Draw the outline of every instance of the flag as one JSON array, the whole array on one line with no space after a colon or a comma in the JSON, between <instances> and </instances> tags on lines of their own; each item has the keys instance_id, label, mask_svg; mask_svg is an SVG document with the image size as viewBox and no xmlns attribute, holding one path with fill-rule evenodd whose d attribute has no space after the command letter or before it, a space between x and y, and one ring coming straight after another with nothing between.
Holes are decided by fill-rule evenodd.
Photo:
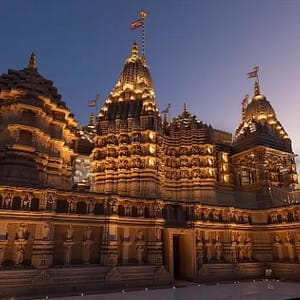
<instances>
[{"instance_id":1,"label":"flag","mask_svg":"<svg viewBox=\"0 0 300 300\"><path fill-rule=\"evenodd\" d=\"M252 71L248 73L247 74L248 77L246 78L256 78L258 74L257 71L258 70L253 70L255 71Z\"/></svg>"},{"instance_id":2,"label":"flag","mask_svg":"<svg viewBox=\"0 0 300 300\"><path fill-rule=\"evenodd\" d=\"M161 112L161 113L166 114L168 114L170 109L171 105L169 102L168 105L166 109Z\"/></svg>"},{"instance_id":3,"label":"flag","mask_svg":"<svg viewBox=\"0 0 300 300\"><path fill-rule=\"evenodd\" d=\"M94 100L90 100L88 103L88 106L91 107L96 107L97 106L97 102L100 98L100 94L96 94L95 97L95 99Z\"/></svg>"},{"instance_id":4,"label":"flag","mask_svg":"<svg viewBox=\"0 0 300 300\"><path fill-rule=\"evenodd\" d=\"M97 103L97 101L95 100L91 100L88 102L88 106L91 107L96 107Z\"/></svg>"},{"instance_id":5,"label":"flag","mask_svg":"<svg viewBox=\"0 0 300 300\"><path fill-rule=\"evenodd\" d=\"M258 66L254 66L256 67L253 67L253 71L252 71L248 73L247 74L248 77L246 78L257 78L258 76L259 67Z\"/></svg>"},{"instance_id":6,"label":"flag","mask_svg":"<svg viewBox=\"0 0 300 300\"><path fill-rule=\"evenodd\" d=\"M140 18L130 23L130 29L132 30L142 27L144 24L144 18Z\"/></svg>"}]
</instances>

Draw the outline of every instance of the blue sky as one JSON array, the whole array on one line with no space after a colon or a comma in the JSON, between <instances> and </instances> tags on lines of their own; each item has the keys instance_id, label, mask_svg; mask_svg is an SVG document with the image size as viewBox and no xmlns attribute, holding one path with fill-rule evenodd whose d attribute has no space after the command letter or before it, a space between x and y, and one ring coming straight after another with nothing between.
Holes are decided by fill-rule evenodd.
<instances>
[{"instance_id":1,"label":"blue sky","mask_svg":"<svg viewBox=\"0 0 300 300\"><path fill-rule=\"evenodd\" d=\"M31 50L36 52L39 71L43 75L52 80L80 124L87 124L89 115L93 110L86 105L97 93L101 94L101 104L112 89L117 80L125 59L130 54L131 44L135 41L140 42L140 30L129 31L129 23L139 17L139 12L142 8L148 12L146 23L146 55L153 79L156 91L158 107L162 110L166 107L168 102L172 103L170 116L175 117L182 111L183 103L186 102L188 110L213 127L233 133L241 119L241 100L246 93L253 94L253 80L246 78L246 74L257 64L260 68L261 91L273 105L279 119L292 139L295 153L300 153L299 115L300 73L300 0L162 0L106 0L57 0L47 1L37 0L1 1L0 18L1 50L0 61L0 72L5 73L9 69L21 69L26 67Z\"/></svg>"}]
</instances>

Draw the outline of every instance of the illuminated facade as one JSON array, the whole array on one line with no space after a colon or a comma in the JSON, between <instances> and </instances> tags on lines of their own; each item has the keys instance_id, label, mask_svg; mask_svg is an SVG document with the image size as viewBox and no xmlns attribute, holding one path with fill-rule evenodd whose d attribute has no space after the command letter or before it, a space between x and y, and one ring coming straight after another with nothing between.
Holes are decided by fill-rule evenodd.
<instances>
[{"instance_id":1,"label":"illuminated facade","mask_svg":"<svg viewBox=\"0 0 300 300\"><path fill-rule=\"evenodd\" d=\"M44 293L55 287L57 292L69 292L77 289L92 290L114 287L125 287L168 284L177 278L199 281L263 277L266 269L272 270L273 276L300 279L300 216L298 182L291 142L268 100L260 92L258 83L255 83L254 96L242 110L242 118L234 136L204 123L190 113L185 104L181 114L170 121L160 115L156 102L153 84L146 59L138 55L138 46L134 44L117 83L105 101L97 117L92 116L88 126L80 127L51 82L39 74L33 53L27 68L19 71L10 70L0 77L0 232L0 286L1 296L25 293Z\"/></svg>"}]
</instances>

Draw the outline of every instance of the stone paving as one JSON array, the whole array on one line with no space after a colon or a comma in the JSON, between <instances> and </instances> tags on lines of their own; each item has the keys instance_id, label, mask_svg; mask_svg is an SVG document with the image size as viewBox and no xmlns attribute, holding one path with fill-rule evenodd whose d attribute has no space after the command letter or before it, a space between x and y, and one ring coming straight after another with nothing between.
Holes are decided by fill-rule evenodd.
<instances>
[{"instance_id":1,"label":"stone paving","mask_svg":"<svg viewBox=\"0 0 300 300\"><path fill-rule=\"evenodd\" d=\"M51 298L52 299L67 300L71 299L74 300L78 299L87 300L91 299L108 300L188 300L202 300L200 299L211 300L219 299L226 300L237 300L241 299L252 300L267 300L300 299L300 282L282 282L275 280L261 280L259 281L226 283L222 284L199 284L190 284L183 286L179 283L178 287L159 289L144 288L143 290L133 291L125 291L93 295L87 295L79 293L78 296Z\"/></svg>"}]
</instances>

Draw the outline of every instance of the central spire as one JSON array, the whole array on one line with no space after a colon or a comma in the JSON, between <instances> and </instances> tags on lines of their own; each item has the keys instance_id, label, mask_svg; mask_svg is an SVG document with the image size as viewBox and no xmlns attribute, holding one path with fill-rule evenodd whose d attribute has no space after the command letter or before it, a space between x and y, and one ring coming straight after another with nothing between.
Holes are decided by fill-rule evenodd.
<instances>
[{"instance_id":1,"label":"central spire","mask_svg":"<svg viewBox=\"0 0 300 300\"><path fill-rule=\"evenodd\" d=\"M127 115L139 115L152 112L159 114L156 104L155 93L150 72L147 64L145 58L139 56L138 47L137 43L135 41L131 48L131 54L125 61L123 69L120 75L119 79L114 88L106 100L99 114L99 117L106 117L113 118L121 113L124 118ZM118 103L123 103L124 108L130 101L131 105L137 105L138 109L129 108L129 111L120 108L118 113L115 109L111 108Z\"/></svg>"}]
</instances>

